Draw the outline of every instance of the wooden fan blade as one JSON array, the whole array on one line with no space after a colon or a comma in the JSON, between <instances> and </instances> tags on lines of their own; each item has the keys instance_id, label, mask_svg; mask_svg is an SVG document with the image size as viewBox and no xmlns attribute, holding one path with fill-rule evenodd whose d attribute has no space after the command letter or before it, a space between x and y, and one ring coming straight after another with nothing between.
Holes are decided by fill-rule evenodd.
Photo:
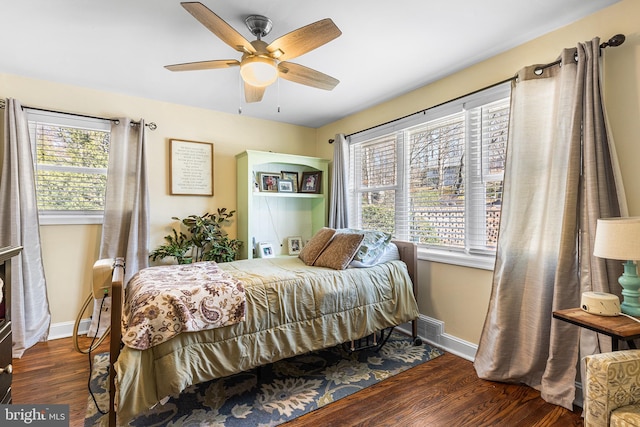
<instances>
[{"instance_id":1,"label":"wooden fan blade","mask_svg":"<svg viewBox=\"0 0 640 427\"><path fill-rule=\"evenodd\" d=\"M340 81L330 76L310 68L297 64L289 62L282 62L278 65L279 77L283 78L290 81L317 88L327 90L332 90Z\"/></svg>"},{"instance_id":2,"label":"wooden fan blade","mask_svg":"<svg viewBox=\"0 0 640 427\"><path fill-rule=\"evenodd\" d=\"M212 69L229 68L235 66L239 66L240 62L236 60L230 59L225 60L214 60L195 62L178 64L170 65L165 66L165 68L171 71L182 71L205 70Z\"/></svg>"},{"instance_id":3,"label":"wooden fan blade","mask_svg":"<svg viewBox=\"0 0 640 427\"><path fill-rule=\"evenodd\" d=\"M185 9L214 34L234 49L241 52L255 53L256 52L252 44L221 18L200 2L182 2L181 4Z\"/></svg>"},{"instance_id":4,"label":"wooden fan blade","mask_svg":"<svg viewBox=\"0 0 640 427\"><path fill-rule=\"evenodd\" d=\"M262 100L266 87L256 87L249 84L245 82L244 85L245 101L248 103L259 102Z\"/></svg>"},{"instance_id":5,"label":"wooden fan blade","mask_svg":"<svg viewBox=\"0 0 640 427\"><path fill-rule=\"evenodd\" d=\"M277 39L267 46L267 50L271 56L280 60L292 59L319 47L338 37L342 34L340 30L331 19L327 18L297 29Z\"/></svg>"}]
</instances>

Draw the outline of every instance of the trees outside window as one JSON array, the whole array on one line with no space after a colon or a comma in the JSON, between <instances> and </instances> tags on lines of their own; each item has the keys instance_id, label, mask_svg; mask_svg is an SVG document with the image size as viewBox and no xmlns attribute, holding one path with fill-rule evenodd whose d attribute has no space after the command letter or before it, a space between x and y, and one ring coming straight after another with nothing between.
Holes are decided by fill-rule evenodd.
<instances>
[{"instance_id":1,"label":"trees outside window","mask_svg":"<svg viewBox=\"0 0 640 427\"><path fill-rule=\"evenodd\" d=\"M350 138L350 162L351 226L366 229L376 229L390 232L398 238L415 242L425 249L450 253L466 254L495 255L502 194L502 184L508 128L509 106L508 87L459 99L406 120L406 126L394 122L391 130L375 129L367 134Z\"/></svg>"},{"instance_id":2,"label":"trees outside window","mask_svg":"<svg viewBox=\"0 0 640 427\"><path fill-rule=\"evenodd\" d=\"M34 153L34 162L36 178L37 201L41 222L46 224L59 223L100 223L103 215L109 154L110 121L65 114L28 110L30 136Z\"/></svg>"}]
</instances>

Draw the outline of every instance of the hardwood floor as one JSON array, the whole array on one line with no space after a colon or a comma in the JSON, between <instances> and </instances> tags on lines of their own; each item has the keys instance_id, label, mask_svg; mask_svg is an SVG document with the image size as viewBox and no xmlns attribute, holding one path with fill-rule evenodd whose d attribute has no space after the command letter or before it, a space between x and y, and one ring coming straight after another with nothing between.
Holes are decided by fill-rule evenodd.
<instances>
[{"instance_id":1,"label":"hardwood floor","mask_svg":"<svg viewBox=\"0 0 640 427\"><path fill-rule=\"evenodd\" d=\"M471 362L448 353L433 360L418 366L288 423L285 427L320 426L326 427L347 425L360 426L470 427L491 426L509 427L552 426L583 426L580 407L573 412L543 401L538 392L530 387L485 381L478 378Z\"/></svg>"},{"instance_id":2,"label":"hardwood floor","mask_svg":"<svg viewBox=\"0 0 640 427\"><path fill-rule=\"evenodd\" d=\"M355 394L287 423L285 427L320 426L411 426L422 427L503 426L507 427L522 426L582 426L581 410L570 411L543 401L538 392L528 387L478 380L471 362L450 354L446 354L429 362L395 376ZM70 427L82 427L87 401L87 384L89 372L88 356L74 351L71 337L38 344L27 351L21 359L14 359L13 390L13 403L70 404ZM106 352L108 348L105 341L96 352Z\"/></svg>"},{"instance_id":3,"label":"hardwood floor","mask_svg":"<svg viewBox=\"0 0 640 427\"><path fill-rule=\"evenodd\" d=\"M13 359L12 402L18 404L69 404L70 426L75 427L83 426L88 396L89 360L87 354L82 354L74 350L72 338L65 338L37 344L26 351L21 359ZM108 338L98 348L95 352L108 352ZM85 338L79 341L80 348L87 348L90 341Z\"/></svg>"}]
</instances>

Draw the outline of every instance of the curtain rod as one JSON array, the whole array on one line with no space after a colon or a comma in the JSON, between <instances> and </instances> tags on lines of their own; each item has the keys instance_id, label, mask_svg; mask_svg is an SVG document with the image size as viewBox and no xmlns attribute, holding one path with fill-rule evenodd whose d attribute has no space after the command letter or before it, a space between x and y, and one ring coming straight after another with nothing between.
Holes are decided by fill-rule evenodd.
<instances>
[{"instance_id":1,"label":"curtain rod","mask_svg":"<svg viewBox=\"0 0 640 427\"><path fill-rule=\"evenodd\" d=\"M518 77L516 75L473 91L455 98L419 111L394 119L388 121L344 136L347 137L373 129L377 127L382 126L402 120L417 114L424 113L430 109L438 107L447 103L455 101L460 99L494 87L514 80ZM612 37L606 42L601 43L599 46L601 50L608 47L617 47L624 43L626 37L622 34L617 34ZM560 64L562 60L558 60L553 62L537 67L535 71L541 71L547 68ZM333 143L335 139L328 139L329 144Z\"/></svg>"},{"instance_id":2,"label":"curtain rod","mask_svg":"<svg viewBox=\"0 0 640 427\"><path fill-rule=\"evenodd\" d=\"M67 114L87 118L93 119L104 120L108 120L114 122L115 124L119 124L119 119L101 117L81 114L73 113L69 113L53 110L33 107L25 106L21 107L26 108L33 110L45 112ZM157 129L156 123L152 122L148 123L144 123L146 127L153 131ZM6 101L3 97L0 101L0 109L4 109L6 105ZM140 122L131 121L132 124L139 124Z\"/></svg>"}]
</instances>

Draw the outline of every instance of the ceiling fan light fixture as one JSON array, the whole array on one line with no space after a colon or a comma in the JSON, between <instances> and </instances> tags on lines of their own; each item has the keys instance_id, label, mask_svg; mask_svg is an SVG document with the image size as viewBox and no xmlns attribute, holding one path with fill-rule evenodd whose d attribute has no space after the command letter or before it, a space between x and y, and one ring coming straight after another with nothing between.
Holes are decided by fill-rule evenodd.
<instances>
[{"instance_id":1,"label":"ceiling fan light fixture","mask_svg":"<svg viewBox=\"0 0 640 427\"><path fill-rule=\"evenodd\" d=\"M270 85L275 82L278 76L278 70L274 59L262 56L247 56L241 61L240 68L240 73L244 82L252 86L259 87L265 87Z\"/></svg>"},{"instance_id":2,"label":"ceiling fan light fixture","mask_svg":"<svg viewBox=\"0 0 640 427\"><path fill-rule=\"evenodd\" d=\"M171 71L183 71L228 68L240 65L240 74L244 83L245 101L250 102L257 102L261 100L267 86L271 85L280 77L288 81L325 90L331 90L339 83L337 79L307 67L287 61L307 53L329 42L342 34L340 30L330 18L325 18L292 31L269 43L261 39L271 31L272 23L268 17L261 15L250 15L244 20L247 27L257 40L250 41L202 3L194 1L180 3L189 13L222 41L243 55L240 60L210 60L164 66Z\"/></svg>"}]
</instances>

